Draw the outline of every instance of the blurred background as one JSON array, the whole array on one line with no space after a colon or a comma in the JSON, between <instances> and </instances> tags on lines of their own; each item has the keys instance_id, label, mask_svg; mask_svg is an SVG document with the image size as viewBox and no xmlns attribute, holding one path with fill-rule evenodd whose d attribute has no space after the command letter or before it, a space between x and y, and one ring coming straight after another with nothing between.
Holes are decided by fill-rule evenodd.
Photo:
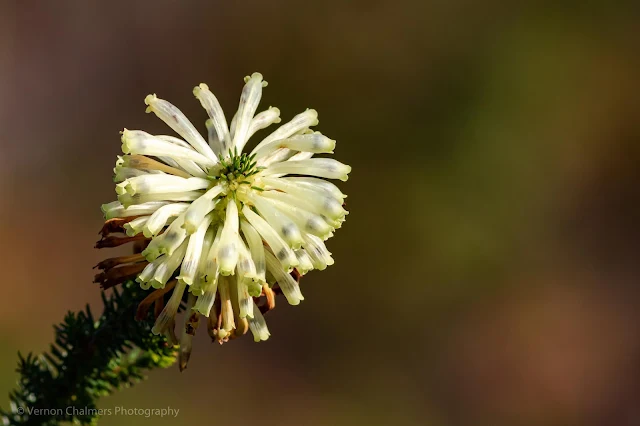
<instances>
[{"instance_id":1,"label":"blurred background","mask_svg":"<svg viewBox=\"0 0 640 426\"><path fill-rule=\"evenodd\" d=\"M0 300L0 396L15 386L16 351L44 351L53 336L52 324L89 301L99 311L99 289L92 282L94 263L113 254L92 249L102 222L100 204L116 199L111 178L122 127L160 133L170 131L153 115L144 113L143 97L153 92L177 105L203 132L206 115L192 95L192 87L205 81L219 98L229 118L236 109L244 76L259 70L268 82L260 109L278 105L285 121L309 106L319 111L320 131L338 140L336 158L354 167L349 181L340 186L348 195L349 220L328 245L337 263L323 273L313 272L303 279L304 304L295 308L281 301L267 319L272 336L267 343L254 344L249 335L220 347L199 332L189 368L181 375L176 367L151 373L147 381L101 401L101 408L180 408L179 419L105 417L100 425L168 424L202 422L231 425L613 425L640 424L640 230L640 53L639 3L438 0L292 2L286 1L0 1L0 7L0 268L5 272Z\"/></svg>"}]
</instances>

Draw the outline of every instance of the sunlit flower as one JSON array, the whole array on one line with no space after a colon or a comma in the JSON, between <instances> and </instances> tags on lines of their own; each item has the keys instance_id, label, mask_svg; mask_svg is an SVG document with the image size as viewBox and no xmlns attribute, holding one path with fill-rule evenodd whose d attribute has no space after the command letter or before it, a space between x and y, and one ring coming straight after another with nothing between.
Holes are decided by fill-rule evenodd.
<instances>
[{"instance_id":1,"label":"sunlit flower","mask_svg":"<svg viewBox=\"0 0 640 426\"><path fill-rule=\"evenodd\" d=\"M114 170L118 200L102 206L106 219L117 222L128 237L108 237L101 242L101 246L112 246L133 240L146 245L141 254L108 260L100 281L113 284L134 276L144 289L157 289L146 305L155 304L157 316L152 332L165 334L175 343L180 343L181 367L185 367L190 353L191 339L202 315L206 317L210 336L220 342L251 330L256 341L266 340L270 336L259 303L273 308L275 292L282 292L289 304L298 305L303 298L299 285L299 277L314 269L323 270L334 262L324 243L343 222L347 213L343 207L345 195L326 178L346 181L351 168L331 158L315 158L315 154L333 154L335 141L309 128L318 124L317 112L309 108L264 138L248 154L244 149L249 139L258 131L280 121L280 111L273 107L255 114L266 83L258 72L246 78L238 109L229 126L217 99L204 83L192 91L209 116L207 141L178 108L153 94L146 97L147 112L153 112L181 137L155 135L139 130L123 130L122 151ZM175 317L183 300L188 306L180 338L174 335ZM173 291L166 305L163 295Z\"/></svg>"}]
</instances>

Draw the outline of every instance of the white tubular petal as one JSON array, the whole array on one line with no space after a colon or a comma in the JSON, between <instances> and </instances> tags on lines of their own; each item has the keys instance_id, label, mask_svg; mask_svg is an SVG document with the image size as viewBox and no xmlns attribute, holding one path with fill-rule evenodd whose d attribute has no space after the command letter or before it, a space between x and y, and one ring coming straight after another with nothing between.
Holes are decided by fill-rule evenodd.
<instances>
[{"instance_id":1,"label":"white tubular petal","mask_svg":"<svg viewBox=\"0 0 640 426\"><path fill-rule=\"evenodd\" d=\"M300 186L290 181L277 178L264 177L262 181L267 185L267 189L276 189L287 193L300 199L305 204L309 206L308 210L313 210L318 213L326 216L334 220L343 218L348 212L342 206L341 202L332 196L326 195L324 191L319 191Z\"/></svg>"},{"instance_id":2,"label":"white tubular petal","mask_svg":"<svg viewBox=\"0 0 640 426\"><path fill-rule=\"evenodd\" d=\"M186 231L183 227L184 221L184 212L176 218L161 236L162 238L159 247L161 253L165 253L171 256L185 241L187 236Z\"/></svg>"},{"instance_id":3,"label":"white tubular petal","mask_svg":"<svg viewBox=\"0 0 640 426\"><path fill-rule=\"evenodd\" d=\"M323 239L328 238L333 229L320 215L310 212L304 208L310 207L300 199L289 194L276 191L263 191L260 196L269 199L275 207L291 218L299 227L303 231L317 236Z\"/></svg>"},{"instance_id":4,"label":"white tubular petal","mask_svg":"<svg viewBox=\"0 0 640 426\"><path fill-rule=\"evenodd\" d=\"M211 253L219 241L222 227L218 227L214 234L213 230L211 226L205 238L205 243L203 248L197 275L197 281L196 285L201 289L198 290L199 298L193 309L208 317L216 297L219 275L215 261L212 261L213 265L209 272L207 268L211 259L206 258L211 255Z\"/></svg>"},{"instance_id":5,"label":"white tubular petal","mask_svg":"<svg viewBox=\"0 0 640 426\"><path fill-rule=\"evenodd\" d=\"M278 148L270 154L265 158L260 161L264 167L274 162L278 162L283 161L295 154L296 153L287 148ZM301 135L311 134L315 132L308 127L305 127L298 130L294 133L282 139L286 139L290 137ZM317 119L316 122L311 124L318 124Z\"/></svg>"},{"instance_id":6,"label":"white tubular petal","mask_svg":"<svg viewBox=\"0 0 640 426\"><path fill-rule=\"evenodd\" d=\"M260 214L278 234L292 249L298 249L301 247L303 240L299 228L290 218L274 207L271 201L260 196L252 194L249 199L255 206L258 210Z\"/></svg>"},{"instance_id":7,"label":"white tubular petal","mask_svg":"<svg viewBox=\"0 0 640 426\"><path fill-rule=\"evenodd\" d=\"M200 166L195 162L189 159L179 158L171 159L171 161L167 161L167 157L158 157L163 161L174 166L183 169L193 176L200 177L205 177L208 175L204 172L202 167L208 168L206 165ZM189 144L180 139L173 136L163 135L158 135L157 137L162 140L184 148L186 148L196 153L197 153Z\"/></svg>"},{"instance_id":8,"label":"white tubular petal","mask_svg":"<svg viewBox=\"0 0 640 426\"><path fill-rule=\"evenodd\" d=\"M259 165L263 167L267 167L272 164L278 162L284 161L290 159L292 156L297 155L295 152L287 148L279 148L277 149L258 161ZM292 136L303 135L313 133L313 131L307 127L295 132ZM302 154L299 151L298 154ZM313 156L313 154L310 155Z\"/></svg>"},{"instance_id":9,"label":"white tubular petal","mask_svg":"<svg viewBox=\"0 0 640 426\"><path fill-rule=\"evenodd\" d=\"M178 281L168 302L157 319L152 329L152 333L156 335L163 333L169 324L174 320L181 302L186 285L179 281Z\"/></svg>"},{"instance_id":10,"label":"white tubular petal","mask_svg":"<svg viewBox=\"0 0 640 426\"><path fill-rule=\"evenodd\" d=\"M245 205L242 211L245 217L248 221L262 237L267 243L271 249L276 255L281 264L281 268L287 271L289 271L297 265L298 261L293 251L271 226L261 217L252 211L249 207Z\"/></svg>"},{"instance_id":11,"label":"white tubular petal","mask_svg":"<svg viewBox=\"0 0 640 426\"><path fill-rule=\"evenodd\" d=\"M337 199L343 201L348 196L343 194L337 186L330 182L326 180L318 178L310 177L288 177L280 179L291 182L300 186L312 189L325 191Z\"/></svg>"},{"instance_id":12,"label":"white tubular petal","mask_svg":"<svg viewBox=\"0 0 640 426\"><path fill-rule=\"evenodd\" d=\"M213 119L206 119L205 124L207 129L208 137L208 142L214 151L216 153L221 154L223 147L222 143L218 137L214 124Z\"/></svg>"},{"instance_id":13,"label":"white tubular petal","mask_svg":"<svg viewBox=\"0 0 640 426\"><path fill-rule=\"evenodd\" d=\"M236 110L236 112L234 115L230 124L230 135L231 139L233 139L235 134L237 123L238 112Z\"/></svg>"},{"instance_id":14,"label":"white tubular petal","mask_svg":"<svg viewBox=\"0 0 640 426\"><path fill-rule=\"evenodd\" d=\"M269 252L265 252L266 260L268 270L276 279L280 288L285 296L289 304L294 305L298 305L304 298L302 295L298 284L288 272L282 270L278 261L274 255Z\"/></svg>"},{"instance_id":15,"label":"white tubular petal","mask_svg":"<svg viewBox=\"0 0 640 426\"><path fill-rule=\"evenodd\" d=\"M298 152L286 160L289 161L297 161L304 160L312 158L314 154L310 152Z\"/></svg>"},{"instance_id":16,"label":"white tubular petal","mask_svg":"<svg viewBox=\"0 0 640 426\"><path fill-rule=\"evenodd\" d=\"M145 237L150 238L157 235L165 226L170 218L177 216L186 211L190 204L186 203L171 203L173 204L168 204L161 207L152 214L142 230Z\"/></svg>"},{"instance_id":17,"label":"white tubular petal","mask_svg":"<svg viewBox=\"0 0 640 426\"><path fill-rule=\"evenodd\" d=\"M341 227L345 220L345 218L336 219L332 219L327 217L323 215L321 215L322 219L331 227L335 229L339 229Z\"/></svg>"},{"instance_id":18,"label":"white tubular petal","mask_svg":"<svg viewBox=\"0 0 640 426\"><path fill-rule=\"evenodd\" d=\"M251 138L256 132L269 126L272 124L281 122L280 114L280 110L275 107L269 107L267 110L260 113L255 116L251 121L247 137L247 140Z\"/></svg>"},{"instance_id":19,"label":"white tubular petal","mask_svg":"<svg viewBox=\"0 0 640 426\"><path fill-rule=\"evenodd\" d=\"M219 279L220 278L217 274L210 278L203 288L203 293L199 295L196 303L193 308L193 310L198 312L204 316L209 317L212 308L215 301Z\"/></svg>"},{"instance_id":20,"label":"white tubular petal","mask_svg":"<svg viewBox=\"0 0 640 426\"><path fill-rule=\"evenodd\" d=\"M254 342L265 341L269 338L270 334L267 327L266 322L262 314L254 301L253 303L253 309L254 317L248 319L249 326L254 338Z\"/></svg>"},{"instance_id":21,"label":"white tubular petal","mask_svg":"<svg viewBox=\"0 0 640 426\"><path fill-rule=\"evenodd\" d=\"M268 167L272 164L290 159L296 153L286 148L280 148L263 158L258 161L259 166L264 167ZM276 176L281 176L279 175L273 175Z\"/></svg>"},{"instance_id":22,"label":"white tubular petal","mask_svg":"<svg viewBox=\"0 0 640 426\"><path fill-rule=\"evenodd\" d=\"M153 288L164 288L167 282L183 260L187 246L187 242L185 241L171 254L165 257L164 261L161 262L156 269L153 278L150 282Z\"/></svg>"},{"instance_id":23,"label":"white tubular petal","mask_svg":"<svg viewBox=\"0 0 640 426\"><path fill-rule=\"evenodd\" d=\"M116 194L121 195L127 194L127 190L126 189L128 185L129 185L128 180L124 180L124 181L117 184L115 188L115 190Z\"/></svg>"},{"instance_id":24,"label":"white tubular petal","mask_svg":"<svg viewBox=\"0 0 640 426\"><path fill-rule=\"evenodd\" d=\"M159 98L155 94L149 95L145 98L145 104L148 105L146 112L152 112L163 121L190 144L200 153L210 159L217 161L217 157L201 135L179 109L167 101Z\"/></svg>"},{"instance_id":25,"label":"white tubular petal","mask_svg":"<svg viewBox=\"0 0 640 426\"><path fill-rule=\"evenodd\" d=\"M209 167L205 166L199 167L201 166L190 160L180 159L177 158L175 159L169 157L163 156L158 156L157 158L167 164L175 168L183 171L189 176L205 178L207 177L207 173L203 169L203 167L206 169Z\"/></svg>"},{"instance_id":26,"label":"white tubular petal","mask_svg":"<svg viewBox=\"0 0 640 426\"><path fill-rule=\"evenodd\" d=\"M192 177L184 171L174 167L172 167L160 162L142 155L126 155L121 157L123 166L126 167L136 169L162 172L185 178Z\"/></svg>"},{"instance_id":27,"label":"white tubular petal","mask_svg":"<svg viewBox=\"0 0 640 426\"><path fill-rule=\"evenodd\" d=\"M154 237L144 250L140 253L149 261L154 261L158 259L162 255L161 248L162 241L164 238L165 234L161 234L160 236Z\"/></svg>"},{"instance_id":28,"label":"white tubular petal","mask_svg":"<svg viewBox=\"0 0 640 426\"><path fill-rule=\"evenodd\" d=\"M206 272L207 256L208 256L218 228L216 225L210 225L205 235L195 277L194 282L190 287L190 292L200 297L204 292L204 288L206 284L205 278Z\"/></svg>"},{"instance_id":29,"label":"white tubular petal","mask_svg":"<svg viewBox=\"0 0 640 426\"><path fill-rule=\"evenodd\" d=\"M188 285L193 285L197 271L199 266L203 248L205 235L211 223L213 216L210 214L205 216L196 232L192 234L189 238L188 244L184 258L182 262L180 273L177 278L183 280Z\"/></svg>"},{"instance_id":30,"label":"white tubular petal","mask_svg":"<svg viewBox=\"0 0 640 426\"><path fill-rule=\"evenodd\" d=\"M110 203L102 205L101 208L106 219L126 217L152 214L161 207L167 204L167 202L161 201L153 201L132 205L126 207L119 201L115 201Z\"/></svg>"},{"instance_id":31,"label":"white tubular petal","mask_svg":"<svg viewBox=\"0 0 640 426\"><path fill-rule=\"evenodd\" d=\"M210 185L210 181L206 179L196 177L186 178L165 174L145 174L145 175L134 177L126 180L123 184L126 183L126 192L133 196L137 194L146 194L167 193L195 191L205 189Z\"/></svg>"},{"instance_id":32,"label":"white tubular petal","mask_svg":"<svg viewBox=\"0 0 640 426\"><path fill-rule=\"evenodd\" d=\"M184 192L161 193L147 194L137 194L133 196L127 194L119 195L118 199L128 210L137 205L147 205L153 202L162 202L162 205L167 204L167 201L192 201L197 199L204 194L199 191L188 191Z\"/></svg>"},{"instance_id":33,"label":"white tubular petal","mask_svg":"<svg viewBox=\"0 0 640 426\"><path fill-rule=\"evenodd\" d=\"M351 171L351 167L333 159L327 158L312 158L312 159L293 161L288 161L272 164L262 172L265 174L298 174L315 176L334 179L339 179L343 181L347 181L348 175Z\"/></svg>"},{"instance_id":34,"label":"white tubular petal","mask_svg":"<svg viewBox=\"0 0 640 426\"><path fill-rule=\"evenodd\" d=\"M219 226L216 233L208 254L206 257L206 262L204 272L204 276L206 281L210 281L211 277L215 277L219 274L219 270L217 258L217 254L220 243L221 236L222 234L223 226Z\"/></svg>"},{"instance_id":35,"label":"white tubular petal","mask_svg":"<svg viewBox=\"0 0 640 426\"><path fill-rule=\"evenodd\" d=\"M220 297L221 307L222 325L220 331L225 335L219 336L222 338L226 337L230 331L236 328L234 319L234 315L230 295L230 277L220 276L218 281L218 292Z\"/></svg>"},{"instance_id":36,"label":"white tubular petal","mask_svg":"<svg viewBox=\"0 0 640 426\"><path fill-rule=\"evenodd\" d=\"M206 176L200 167L195 164L196 163L190 162L193 164L197 167L201 174L195 174L187 172L186 169L173 158L165 156L156 156L160 161L172 167L182 171L186 173L188 178L188 176L206 177Z\"/></svg>"},{"instance_id":37,"label":"white tubular petal","mask_svg":"<svg viewBox=\"0 0 640 426\"><path fill-rule=\"evenodd\" d=\"M310 257L307 252L303 249L295 250L296 256L299 262L299 264L296 268L301 275L304 275L310 271L314 269L313 264Z\"/></svg>"},{"instance_id":38,"label":"white tubular petal","mask_svg":"<svg viewBox=\"0 0 640 426\"><path fill-rule=\"evenodd\" d=\"M254 73L249 77L245 77L245 85L242 92L239 104L237 115L236 129L231 148L237 149L237 152L241 152L247 142L249 130L252 120L256 111L262 95L262 88L267 85L267 81L263 81L263 76L259 73Z\"/></svg>"},{"instance_id":39,"label":"white tubular petal","mask_svg":"<svg viewBox=\"0 0 640 426\"><path fill-rule=\"evenodd\" d=\"M152 262L150 262L138 276L136 280L140 285L143 290L146 290L150 288L149 282L152 280L156 270L158 266L163 260L162 258L158 258Z\"/></svg>"},{"instance_id":40,"label":"white tubular petal","mask_svg":"<svg viewBox=\"0 0 640 426\"><path fill-rule=\"evenodd\" d=\"M127 167L118 166L113 169L114 173L113 181L118 183L126 180L130 178L147 174L145 171L133 168Z\"/></svg>"},{"instance_id":41,"label":"white tubular petal","mask_svg":"<svg viewBox=\"0 0 640 426\"><path fill-rule=\"evenodd\" d=\"M176 159L182 159L189 160L201 165L209 167L215 165L218 161L207 157L190 148L187 148L151 135L145 132L138 130L133 131L124 129L121 137L122 143L122 151L126 154L133 154L157 156L164 156Z\"/></svg>"},{"instance_id":42,"label":"white tubular petal","mask_svg":"<svg viewBox=\"0 0 640 426\"><path fill-rule=\"evenodd\" d=\"M209 89L207 85L203 83L194 88L193 92L195 96L200 102L202 106L206 111L210 118L222 150L220 154L224 155L231 146L231 141L226 119L223 111L217 99Z\"/></svg>"},{"instance_id":43,"label":"white tubular petal","mask_svg":"<svg viewBox=\"0 0 640 426\"><path fill-rule=\"evenodd\" d=\"M185 220L183 226L189 235L195 232L206 215L213 210L218 201L214 200L223 190L222 186L216 184L216 186L207 191L204 195L196 200L190 205L185 214Z\"/></svg>"},{"instance_id":44,"label":"white tubular petal","mask_svg":"<svg viewBox=\"0 0 640 426\"><path fill-rule=\"evenodd\" d=\"M252 280L257 279L256 274L256 269L250 253L243 241L240 237L238 240L239 255L239 259L237 265L237 271L239 276Z\"/></svg>"},{"instance_id":45,"label":"white tubular petal","mask_svg":"<svg viewBox=\"0 0 640 426\"><path fill-rule=\"evenodd\" d=\"M266 156L270 154L274 151L281 148L286 148L295 151L303 151L313 153L333 153L333 149L335 148L335 141L328 138L320 133L311 133L313 134L295 135L285 139L271 141L263 145L258 149L252 152L258 159Z\"/></svg>"},{"instance_id":46,"label":"white tubular petal","mask_svg":"<svg viewBox=\"0 0 640 426\"><path fill-rule=\"evenodd\" d=\"M250 296L247 281L252 281L248 279L243 277L239 274L237 274L236 281L238 305L239 307L238 317L242 319L249 317L249 318L253 318L254 315L253 310L253 298Z\"/></svg>"},{"instance_id":47,"label":"white tubular petal","mask_svg":"<svg viewBox=\"0 0 640 426\"><path fill-rule=\"evenodd\" d=\"M147 222L150 216L143 216L135 219L123 225L127 236L134 236L141 232L142 232L143 228Z\"/></svg>"},{"instance_id":48,"label":"white tubular petal","mask_svg":"<svg viewBox=\"0 0 640 426\"><path fill-rule=\"evenodd\" d=\"M305 240L304 248L310 257L314 268L320 270L324 270L328 265L332 265L334 262L330 253L321 239L312 235L307 234L302 236Z\"/></svg>"},{"instance_id":49,"label":"white tubular petal","mask_svg":"<svg viewBox=\"0 0 640 426\"><path fill-rule=\"evenodd\" d=\"M265 274L266 268L264 249L262 238L252 225L245 220L243 218L240 223L243 234L247 242L251 258L255 266L257 280L262 283L266 282Z\"/></svg>"},{"instance_id":50,"label":"white tubular petal","mask_svg":"<svg viewBox=\"0 0 640 426\"><path fill-rule=\"evenodd\" d=\"M290 137L299 131L318 124L317 113L314 109L309 109L304 112L297 115L289 122L281 126L262 141L255 147L251 153L252 154L258 151L265 145L273 141L278 140L285 139Z\"/></svg>"},{"instance_id":51,"label":"white tubular petal","mask_svg":"<svg viewBox=\"0 0 640 426\"><path fill-rule=\"evenodd\" d=\"M206 215L214 209L218 201L219 200L211 200L201 197L192 203L185 216L185 223L183 224L188 236L194 233Z\"/></svg>"},{"instance_id":52,"label":"white tubular petal","mask_svg":"<svg viewBox=\"0 0 640 426\"><path fill-rule=\"evenodd\" d=\"M122 204L118 201L114 201L109 203L103 204L101 206L101 210L106 219L109 219L108 215L111 214L116 214L120 212L124 212L124 208ZM117 217L115 216L110 216L113 217Z\"/></svg>"},{"instance_id":53,"label":"white tubular petal","mask_svg":"<svg viewBox=\"0 0 640 426\"><path fill-rule=\"evenodd\" d=\"M226 215L223 229L221 234L220 243L217 252L217 258L216 258L221 275L225 276L233 274L238 260L238 245L239 235L238 231L239 225L238 209L235 200L229 199L226 209Z\"/></svg>"}]
</instances>

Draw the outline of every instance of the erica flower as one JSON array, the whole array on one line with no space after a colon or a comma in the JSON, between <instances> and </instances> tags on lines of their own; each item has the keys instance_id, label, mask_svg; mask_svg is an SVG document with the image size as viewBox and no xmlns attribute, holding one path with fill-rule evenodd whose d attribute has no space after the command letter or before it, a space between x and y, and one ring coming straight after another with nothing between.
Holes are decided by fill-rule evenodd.
<instances>
[{"instance_id":1,"label":"erica flower","mask_svg":"<svg viewBox=\"0 0 640 426\"><path fill-rule=\"evenodd\" d=\"M115 174L117 200L102 206L107 222L100 246L113 246L134 240L141 244L142 253L106 260L99 265L104 271L97 278L106 287L135 276L143 289L156 289L141 305L142 314L154 303L157 318L152 330L155 334L164 333L175 343L174 324L180 303L186 299L187 311L179 342L181 347L181 367L185 366L190 352L191 340L202 316L206 317L210 336L221 343L250 329L256 341L265 340L270 336L262 312L274 306L274 292L282 292L290 304L297 305L303 298L299 286L299 277L314 269L323 270L334 262L324 243L343 222L347 213L343 206L345 196L329 179L346 180L351 168L331 158L314 158L315 154L333 153L335 141L310 128L318 124L317 111L308 108L264 138L250 151L245 150L248 140L258 131L280 121L280 111L273 107L256 114L263 90L267 83L258 72L246 78L238 109L229 126L217 99L204 83L192 91L210 117L206 122L208 142L178 108L155 95L146 96L147 112L153 112L181 137L155 135L139 130L123 130L122 135L122 156L116 161ZM126 237L111 236L112 231L125 231ZM164 297L169 291L170 297L165 305Z\"/></svg>"}]
</instances>

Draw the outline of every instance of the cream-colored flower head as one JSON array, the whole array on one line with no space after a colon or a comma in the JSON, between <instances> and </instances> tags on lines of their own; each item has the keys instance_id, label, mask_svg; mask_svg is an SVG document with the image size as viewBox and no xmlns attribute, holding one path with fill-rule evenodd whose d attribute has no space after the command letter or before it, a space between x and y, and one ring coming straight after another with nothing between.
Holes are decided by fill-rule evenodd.
<instances>
[{"instance_id":1,"label":"cream-colored flower head","mask_svg":"<svg viewBox=\"0 0 640 426\"><path fill-rule=\"evenodd\" d=\"M310 128L318 124L317 112L309 108L262 139L248 154L244 148L254 133L280 121L280 111L273 107L256 114L266 82L258 72L246 78L238 109L229 126L217 99L205 84L195 87L193 92L209 116L207 141L177 107L153 94L146 97L147 112L153 112L181 137L153 135L140 130L123 130L122 135L122 156L118 158L115 169L117 201L101 206L106 218L128 218L124 228L129 236L143 235L151 240L141 254L148 263L136 278L143 288L161 289L175 280L172 295L153 326L153 332L173 335L174 319L186 290L188 314L180 342L184 353L190 350L192 330L200 314L214 319L220 324L210 324L216 339L222 341L242 322L248 325L256 341L266 340L269 335L264 319L253 299L279 288L290 304L297 305L303 298L296 278L314 269L323 270L334 262L324 243L343 222L347 213L343 206L345 195L326 178L346 181L351 168L331 158L314 158L315 154L333 153L335 141Z\"/></svg>"}]
</instances>

